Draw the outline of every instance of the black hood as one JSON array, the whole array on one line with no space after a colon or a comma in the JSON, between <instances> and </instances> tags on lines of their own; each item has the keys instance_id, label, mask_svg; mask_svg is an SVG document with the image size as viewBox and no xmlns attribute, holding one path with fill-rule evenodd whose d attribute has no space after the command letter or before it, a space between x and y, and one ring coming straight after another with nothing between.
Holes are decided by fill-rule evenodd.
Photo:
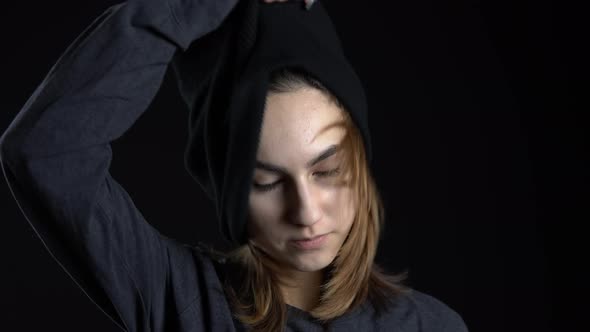
<instances>
[{"instance_id":1,"label":"black hood","mask_svg":"<svg viewBox=\"0 0 590 332\"><path fill-rule=\"evenodd\" d=\"M185 165L190 174L200 185L215 204L222 234L234 247L247 243L246 223L248 210L248 200L251 187L269 77L274 70L285 67L293 67L304 70L317 79L336 96L349 112L363 136L368 163L372 160L368 123L366 98L361 82L344 55L341 44L330 18L320 2L316 2L310 10L305 10L300 1L259 5L259 0L240 0L236 6L218 29L194 42L185 52L177 52L172 63L182 97L189 107L189 138L185 152Z\"/></svg>"}]
</instances>

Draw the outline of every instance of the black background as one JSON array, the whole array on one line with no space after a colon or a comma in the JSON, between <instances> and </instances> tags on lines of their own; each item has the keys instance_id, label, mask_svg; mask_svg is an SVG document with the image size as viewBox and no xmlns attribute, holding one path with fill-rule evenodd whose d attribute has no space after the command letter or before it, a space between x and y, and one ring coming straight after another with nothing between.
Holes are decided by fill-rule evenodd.
<instances>
[{"instance_id":1,"label":"black background","mask_svg":"<svg viewBox=\"0 0 590 332\"><path fill-rule=\"evenodd\" d=\"M566 2L480 1L351 1L323 0L343 41L345 51L365 85L371 112L370 119L374 148L373 170L386 205L387 223L377 260L393 272L409 269L411 286L440 299L461 314L471 331L578 331L587 325L588 258L582 245L586 240L582 225L588 222L588 123L582 119L582 86L589 82L582 72L588 35L583 11ZM188 112L180 100L172 76L168 75L151 106L124 136L113 143L112 175L123 184L147 219L163 233L191 244L201 240L223 248L214 219L213 207L183 168L183 156ZM21 213L6 184L0 189L1 223L1 331L117 331L116 326L77 288L46 250ZM60 55L82 30L109 6L120 1L62 1L6 2L1 9L2 81L0 128L3 132Z\"/></svg>"}]
</instances>

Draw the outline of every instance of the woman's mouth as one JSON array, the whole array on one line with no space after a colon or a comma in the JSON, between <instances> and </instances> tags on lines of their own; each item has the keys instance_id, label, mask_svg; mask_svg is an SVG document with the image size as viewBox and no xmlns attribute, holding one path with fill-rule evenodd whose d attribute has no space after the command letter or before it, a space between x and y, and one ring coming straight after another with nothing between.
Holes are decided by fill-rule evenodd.
<instances>
[{"instance_id":1,"label":"woman's mouth","mask_svg":"<svg viewBox=\"0 0 590 332\"><path fill-rule=\"evenodd\" d=\"M321 248L324 244L326 241L328 234L324 234L310 239L297 240L293 240L289 241L293 246L299 249L305 250L309 250Z\"/></svg>"}]
</instances>

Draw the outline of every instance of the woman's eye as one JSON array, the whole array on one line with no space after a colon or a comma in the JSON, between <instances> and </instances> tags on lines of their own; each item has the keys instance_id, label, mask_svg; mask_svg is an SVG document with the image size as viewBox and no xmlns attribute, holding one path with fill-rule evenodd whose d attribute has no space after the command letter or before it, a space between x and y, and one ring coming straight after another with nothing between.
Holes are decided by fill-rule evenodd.
<instances>
[{"instance_id":1,"label":"woman's eye","mask_svg":"<svg viewBox=\"0 0 590 332\"><path fill-rule=\"evenodd\" d=\"M339 167L334 169L326 171L319 171L314 174L318 174L321 177L325 177L334 176L339 173L340 169Z\"/></svg>"},{"instance_id":2,"label":"woman's eye","mask_svg":"<svg viewBox=\"0 0 590 332\"><path fill-rule=\"evenodd\" d=\"M275 188L280 182L281 181L276 181L276 182L268 184L262 184L254 183L253 186L258 190L264 192L269 191Z\"/></svg>"},{"instance_id":3,"label":"woman's eye","mask_svg":"<svg viewBox=\"0 0 590 332\"><path fill-rule=\"evenodd\" d=\"M282 181L283 180L278 180L278 181L268 184L263 184L253 183L253 187L257 190L262 192L266 192L272 190L278 186ZM340 167L334 169L325 171L320 171L313 173L321 177L329 177L337 175L340 171Z\"/></svg>"}]
</instances>

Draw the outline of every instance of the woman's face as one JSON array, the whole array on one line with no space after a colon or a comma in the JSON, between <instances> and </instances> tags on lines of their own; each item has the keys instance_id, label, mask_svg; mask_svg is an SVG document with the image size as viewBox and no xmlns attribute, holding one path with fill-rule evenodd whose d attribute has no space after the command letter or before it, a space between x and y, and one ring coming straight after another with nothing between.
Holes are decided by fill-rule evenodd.
<instances>
[{"instance_id":1,"label":"woman's face","mask_svg":"<svg viewBox=\"0 0 590 332\"><path fill-rule=\"evenodd\" d=\"M343 120L339 108L319 90L305 87L290 93L269 93L267 99L257 156L257 164L249 199L249 222L248 227L250 238L256 245L287 268L305 272L321 270L331 263L336 256L351 227L355 211L351 199L352 189L336 180L340 162L337 147L345 133L344 127L330 125ZM319 244L298 244L293 240L317 237L324 234L324 240Z\"/></svg>"}]
</instances>

